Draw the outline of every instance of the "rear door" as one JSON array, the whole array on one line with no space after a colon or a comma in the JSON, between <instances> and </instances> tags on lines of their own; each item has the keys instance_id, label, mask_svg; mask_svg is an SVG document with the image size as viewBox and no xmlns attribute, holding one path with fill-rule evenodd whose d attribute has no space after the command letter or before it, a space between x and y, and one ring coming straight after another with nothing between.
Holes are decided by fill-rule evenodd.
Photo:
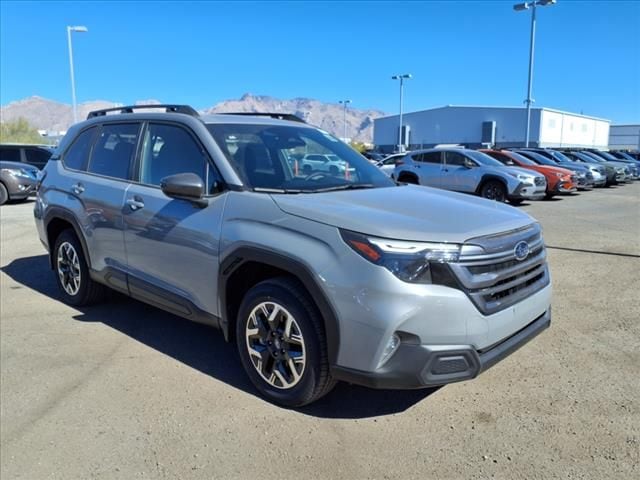
<instances>
[{"instance_id":1,"label":"rear door","mask_svg":"<svg viewBox=\"0 0 640 480\"><path fill-rule=\"evenodd\" d=\"M440 172L442 159L442 151L433 151L429 152L419 153L412 155L412 159L416 162L416 172L419 176L421 185L436 187L441 187L442 184L440 176Z\"/></svg>"},{"instance_id":2,"label":"rear door","mask_svg":"<svg viewBox=\"0 0 640 480\"><path fill-rule=\"evenodd\" d=\"M22 158L21 154L20 147L16 146L2 146L0 149L0 161L22 162Z\"/></svg>"},{"instance_id":3,"label":"rear door","mask_svg":"<svg viewBox=\"0 0 640 480\"><path fill-rule=\"evenodd\" d=\"M199 310L212 315L219 315L217 288L219 253L219 242L223 210L226 194L216 192L217 186L221 184L220 177L206 151L192 132L178 123L150 122L145 127L136 169L136 181L127 192L124 205L125 239L128 260L129 284L132 295L186 317L203 321ZM177 173L195 173L207 184L207 206L199 206L187 200L171 198L162 193L160 185L163 178Z\"/></svg>"}]
</instances>

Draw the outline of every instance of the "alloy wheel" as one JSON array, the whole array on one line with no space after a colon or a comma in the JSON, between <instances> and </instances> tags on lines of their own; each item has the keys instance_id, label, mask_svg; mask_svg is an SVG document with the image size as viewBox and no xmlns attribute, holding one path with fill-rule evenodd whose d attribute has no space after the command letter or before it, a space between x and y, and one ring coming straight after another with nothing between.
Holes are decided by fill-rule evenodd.
<instances>
[{"instance_id":1,"label":"alloy wheel","mask_svg":"<svg viewBox=\"0 0 640 480\"><path fill-rule=\"evenodd\" d=\"M57 269L61 284L66 293L72 296L76 295L80 289L81 281L81 277L80 260L77 252L72 244L68 242L64 242L58 247L57 264Z\"/></svg>"},{"instance_id":2,"label":"alloy wheel","mask_svg":"<svg viewBox=\"0 0 640 480\"><path fill-rule=\"evenodd\" d=\"M292 314L280 304L273 302L262 302L252 310L247 321L245 331L246 345L252 365L259 374L269 385L281 389L289 389L295 386L301 379L305 369L306 363L304 338L298 324Z\"/></svg>"}]
</instances>

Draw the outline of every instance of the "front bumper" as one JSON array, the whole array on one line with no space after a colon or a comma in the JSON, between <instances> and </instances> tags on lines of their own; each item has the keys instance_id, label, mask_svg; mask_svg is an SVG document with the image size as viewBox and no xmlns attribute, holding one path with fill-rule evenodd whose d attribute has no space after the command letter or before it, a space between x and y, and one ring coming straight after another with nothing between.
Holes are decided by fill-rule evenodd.
<instances>
[{"instance_id":1,"label":"front bumper","mask_svg":"<svg viewBox=\"0 0 640 480\"><path fill-rule=\"evenodd\" d=\"M552 191L555 193L560 193L565 194L573 193L577 191L577 187L576 186L573 182L569 181L558 181L555 186L554 190Z\"/></svg>"},{"instance_id":2,"label":"front bumper","mask_svg":"<svg viewBox=\"0 0 640 480\"><path fill-rule=\"evenodd\" d=\"M31 179L23 178L18 178L13 184L9 184L8 189L9 197L13 200L19 200L28 198L31 195L35 194L36 190L36 181Z\"/></svg>"},{"instance_id":3,"label":"front bumper","mask_svg":"<svg viewBox=\"0 0 640 480\"><path fill-rule=\"evenodd\" d=\"M495 345L479 351L468 345L417 345L406 343L401 344L388 362L374 372L367 372L338 366L332 367L332 376L336 379L372 388L387 389L411 389L438 386L474 378L514 352L550 326L551 318L551 307L547 311L519 331Z\"/></svg>"},{"instance_id":4,"label":"front bumper","mask_svg":"<svg viewBox=\"0 0 640 480\"><path fill-rule=\"evenodd\" d=\"M546 193L546 183L541 185L534 185L530 184L520 183L520 184L510 196L509 194L509 199L513 199L536 200L541 199L545 197Z\"/></svg>"}]
</instances>

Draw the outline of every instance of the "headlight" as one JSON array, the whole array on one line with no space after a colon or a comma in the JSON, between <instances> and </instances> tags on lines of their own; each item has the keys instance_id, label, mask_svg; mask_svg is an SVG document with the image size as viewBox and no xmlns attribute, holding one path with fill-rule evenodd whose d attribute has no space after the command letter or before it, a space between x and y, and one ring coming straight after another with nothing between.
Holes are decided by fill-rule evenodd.
<instances>
[{"instance_id":1,"label":"headlight","mask_svg":"<svg viewBox=\"0 0 640 480\"><path fill-rule=\"evenodd\" d=\"M567 176L565 175L567 174L565 174L558 172L554 172L557 177L561 179Z\"/></svg>"},{"instance_id":2,"label":"headlight","mask_svg":"<svg viewBox=\"0 0 640 480\"><path fill-rule=\"evenodd\" d=\"M429 284L434 283L448 285L456 283L447 268L441 268L447 263L458 261L460 253L460 246L456 244L416 242L376 238L345 230L341 230L341 235L344 241L356 252L371 263L384 267L400 279L408 283Z\"/></svg>"},{"instance_id":3,"label":"headlight","mask_svg":"<svg viewBox=\"0 0 640 480\"><path fill-rule=\"evenodd\" d=\"M511 176L515 177L519 180L523 182L528 182L533 183L534 181L534 177L527 175L519 173L512 172L508 172Z\"/></svg>"},{"instance_id":4,"label":"headlight","mask_svg":"<svg viewBox=\"0 0 640 480\"><path fill-rule=\"evenodd\" d=\"M17 177L33 179L34 178L30 173L30 172L25 169L21 168L6 168L1 170L3 171L1 172L7 173L13 176Z\"/></svg>"}]
</instances>

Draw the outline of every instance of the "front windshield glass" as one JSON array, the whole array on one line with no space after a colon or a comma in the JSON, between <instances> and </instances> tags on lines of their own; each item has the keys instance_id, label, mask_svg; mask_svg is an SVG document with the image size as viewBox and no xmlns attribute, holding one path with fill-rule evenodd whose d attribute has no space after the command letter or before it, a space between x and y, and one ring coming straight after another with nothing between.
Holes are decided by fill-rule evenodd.
<instances>
[{"instance_id":1,"label":"front windshield glass","mask_svg":"<svg viewBox=\"0 0 640 480\"><path fill-rule=\"evenodd\" d=\"M482 165L491 166L503 167L504 164L497 160L484 153L472 150L465 150L464 153L477 162Z\"/></svg>"},{"instance_id":2,"label":"front windshield glass","mask_svg":"<svg viewBox=\"0 0 640 480\"><path fill-rule=\"evenodd\" d=\"M512 156L519 161L522 165L534 166L538 165L535 162L525 157L524 156L514 152L510 152L511 157Z\"/></svg>"},{"instance_id":3,"label":"front windshield glass","mask_svg":"<svg viewBox=\"0 0 640 480\"><path fill-rule=\"evenodd\" d=\"M209 124L207 127L220 148L245 184L256 191L262 191L274 193L305 193L358 188L388 187L396 185L382 172L349 146L322 130L305 126L292 126L260 124Z\"/></svg>"},{"instance_id":4,"label":"front windshield glass","mask_svg":"<svg viewBox=\"0 0 640 480\"><path fill-rule=\"evenodd\" d=\"M611 161L615 161L619 160L608 152L600 151L595 155L599 155L604 158Z\"/></svg>"},{"instance_id":5,"label":"front windshield glass","mask_svg":"<svg viewBox=\"0 0 640 480\"><path fill-rule=\"evenodd\" d=\"M599 163L601 163L605 162L605 160L597 155L593 153L588 151L583 151L585 152L580 152L584 155Z\"/></svg>"},{"instance_id":6,"label":"front windshield glass","mask_svg":"<svg viewBox=\"0 0 640 480\"><path fill-rule=\"evenodd\" d=\"M526 156L530 158L537 163L542 165L553 166L558 166L558 164L542 155L535 152L530 151L526 151ZM525 156L525 153L521 153L521 155Z\"/></svg>"},{"instance_id":7,"label":"front windshield glass","mask_svg":"<svg viewBox=\"0 0 640 480\"><path fill-rule=\"evenodd\" d=\"M561 162L568 163L566 162L571 162L571 161L567 156L562 153L558 151L552 150L550 150L551 155L556 159Z\"/></svg>"}]
</instances>

